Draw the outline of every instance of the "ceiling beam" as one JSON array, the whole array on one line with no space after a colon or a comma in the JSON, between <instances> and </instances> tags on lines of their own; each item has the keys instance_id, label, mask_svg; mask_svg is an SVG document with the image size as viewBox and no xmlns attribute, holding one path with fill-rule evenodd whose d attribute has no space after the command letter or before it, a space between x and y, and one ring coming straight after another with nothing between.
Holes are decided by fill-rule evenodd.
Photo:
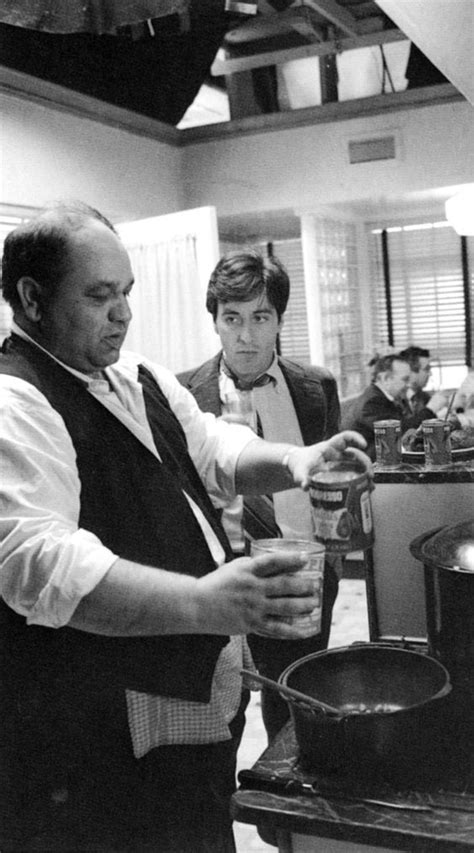
<instances>
[{"instance_id":1,"label":"ceiling beam","mask_svg":"<svg viewBox=\"0 0 474 853\"><path fill-rule=\"evenodd\" d=\"M347 8L341 6L334 0L304 0L304 5L311 8L319 13L331 23L349 36L355 36L359 33L357 21Z\"/></svg>"},{"instance_id":2,"label":"ceiling beam","mask_svg":"<svg viewBox=\"0 0 474 853\"><path fill-rule=\"evenodd\" d=\"M211 68L211 75L220 76L267 66L276 65L295 60L315 56L321 56L335 54L349 50L403 40L407 38L399 29L390 29L350 38L328 41L305 45L298 47L265 52L252 55L233 58L220 58L219 52Z\"/></svg>"}]
</instances>

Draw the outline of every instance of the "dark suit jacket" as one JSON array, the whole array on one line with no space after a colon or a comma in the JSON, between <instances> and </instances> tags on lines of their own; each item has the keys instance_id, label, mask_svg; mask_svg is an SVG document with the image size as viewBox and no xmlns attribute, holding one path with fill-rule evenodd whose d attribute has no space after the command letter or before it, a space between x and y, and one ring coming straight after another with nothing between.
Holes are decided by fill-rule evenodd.
<instances>
[{"instance_id":1,"label":"dark suit jacket","mask_svg":"<svg viewBox=\"0 0 474 853\"><path fill-rule=\"evenodd\" d=\"M342 419L342 428L358 431L368 442L367 452L371 459L375 461L375 441L373 425L376 420L393 419L400 420L402 436L408 429L417 428L423 420L435 417L434 413L426 406L420 405L416 411L412 412L407 403L390 401L377 385L371 384L348 406Z\"/></svg>"},{"instance_id":2,"label":"dark suit jacket","mask_svg":"<svg viewBox=\"0 0 474 853\"><path fill-rule=\"evenodd\" d=\"M372 384L351 403L343 418L342 428L356 430L365 438L368 444L366 451L373 461L375 457L375 442L373 425L375 421L387 419L402 419L402 407L390 400L386 396L377 385Z\"/></svg>"},{"instance_id":3,"label":"dark suit jacket","mask_svg":"<svg viewBox=\"0 0 474 853\"><path fill-rule=\"evenodd\" d=\"M409 403L406 399L402 400L403 415L402 420L402 433L411 428L416 428L421 424L423 420L435 418L437 414L429 408L429 402L431 395L420 388L411 398Z\"/></svg>"},{"instance_id":4,"label":"dark suit jacket","mask_svg":"<svg viewBox=\"0 0 474 853\"><path fill-rule=\"evenodd\" d=\"M309 445L328 438L339 431L340 415L340 407L335 379L327 369L319 367L303 366L290 360L278 357L278 362L288 386L305 445ZM201 409L213 413L218 416L221 414L221 404L219 394L219 368L221 352L214 357L196 368L179 374L177 379L193 394Z\"/></svg>"},{"instance_id":5,"label":"dark suit jacket","mask_svg":"<svg viewBox=\"0 0 474 853\"><path fill-rule=\"evenodd\" d=\"M278 362L288 386L305 446L326 439L339 431L340 408L335 378L325 368L300 365L287 359L278 358ZM330 630L332 609L337 595L338 583L336 572L332 566L326 563L323 597L322 628L321 634L302 640L278 640L249 634L248 640L254 659L261 674L276 680L282 671L292 662L308 654L327 648ZM219 369L221 352L197 368L178 374L178 379L193 394L201 409L220 416L222 410L219 395ZM277 729L284 722L288 715L286 703L279 700L286 707L283 716L277 714Z\"/></svg>"}]
</instances>

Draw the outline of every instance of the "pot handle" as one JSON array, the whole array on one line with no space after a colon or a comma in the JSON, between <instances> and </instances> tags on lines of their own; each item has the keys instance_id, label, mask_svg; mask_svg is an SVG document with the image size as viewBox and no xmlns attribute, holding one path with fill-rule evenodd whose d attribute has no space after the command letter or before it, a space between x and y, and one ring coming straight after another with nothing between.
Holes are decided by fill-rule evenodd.
<instances>
[{"instance_id":1,"label":"pot handle","mask_svg":"<svg viewBox=\"0 0 474 853\"><path fill-rule=\"evenodd\" d=\"M449 674L446 669L447 676L447 680L445 684L438 693L431 697L430 701L438 700L443 698L449 694L452 690L452 685L449 679Z\"/></svg>"},{"instance_id":2,"label":"pot handle","mask_svg":"<svg viewBox=\"0 0 474 853\"><path fill-rule=\"evenodd\" d=\"M305 708L313 713L322 714L329 716L334 719L342 719L339 710L301 692L266 677L262 676L258 673L243 669L241 669L241 674L249 687L252 685L252 681L260 685L276 692L287 701L297 706Z\"/></svg>"}]
</instances>

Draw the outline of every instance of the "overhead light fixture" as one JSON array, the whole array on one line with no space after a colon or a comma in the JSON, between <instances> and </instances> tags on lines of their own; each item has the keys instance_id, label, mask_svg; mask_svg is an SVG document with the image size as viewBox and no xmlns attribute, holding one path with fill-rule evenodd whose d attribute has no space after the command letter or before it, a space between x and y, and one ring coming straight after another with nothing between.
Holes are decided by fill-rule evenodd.
<instances>
[{"instance_id":1,"label":"overhead light fixture","mask_svg":"<svg viewBox=\"0 0 474 853\"><path fill-rule=\"evenodd\" d=\"M474 236L474 184L463 189L446 201L445 206L446 217L449 223L460 236Z\"/></svg>"}]
</instances>

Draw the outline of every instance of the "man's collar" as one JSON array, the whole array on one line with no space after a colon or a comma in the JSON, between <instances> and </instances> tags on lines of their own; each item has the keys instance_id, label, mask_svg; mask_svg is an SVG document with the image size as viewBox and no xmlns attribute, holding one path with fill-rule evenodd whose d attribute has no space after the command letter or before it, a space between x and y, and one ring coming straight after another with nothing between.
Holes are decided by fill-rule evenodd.
<instances>
[{"instance_id":1,"label":"man's collar","mask_svg":"<svg viewBox=\"0 0 474 853\"><path fill-rule=\"evenodd\" d=\"M252 382L244 383L239 379L229 366L224 352L223 350L220 365L220 370L233 380L236 388L241 388L247 386L251 388L255 386L263 385L268 383L267 377L269 377L274 385L276 385L279 377L278 374L279 369L276 354L274 353L271 363L268 368L257 376Z\"/></svg>"},{"instance_id":2,"label":"man's collar","mask_svg":"<svg viewBox=\"0 0 474 853\"><path fill-rule=\"evenodd\" d=\"M36 347L52 359L63 368L87 385L89 389L100 393L104 393L110 391L110 385L108 380L105 375L103 379L93 377L83 373L67 365L61 361L41 345L12 320L12 325L11 329L14 334Z\"/></svg>"},{"instance_id":3,"label":"man's collar","mask_svg":"<svg viewBox=\"0 0 474 853\"><path fill-rule=\"evenodd\" d=\"M391 395L377 382L374 382L375 386L385 395L387 399L393 402L396 402L395 398Z\"/></svg>"}]
</instances>

